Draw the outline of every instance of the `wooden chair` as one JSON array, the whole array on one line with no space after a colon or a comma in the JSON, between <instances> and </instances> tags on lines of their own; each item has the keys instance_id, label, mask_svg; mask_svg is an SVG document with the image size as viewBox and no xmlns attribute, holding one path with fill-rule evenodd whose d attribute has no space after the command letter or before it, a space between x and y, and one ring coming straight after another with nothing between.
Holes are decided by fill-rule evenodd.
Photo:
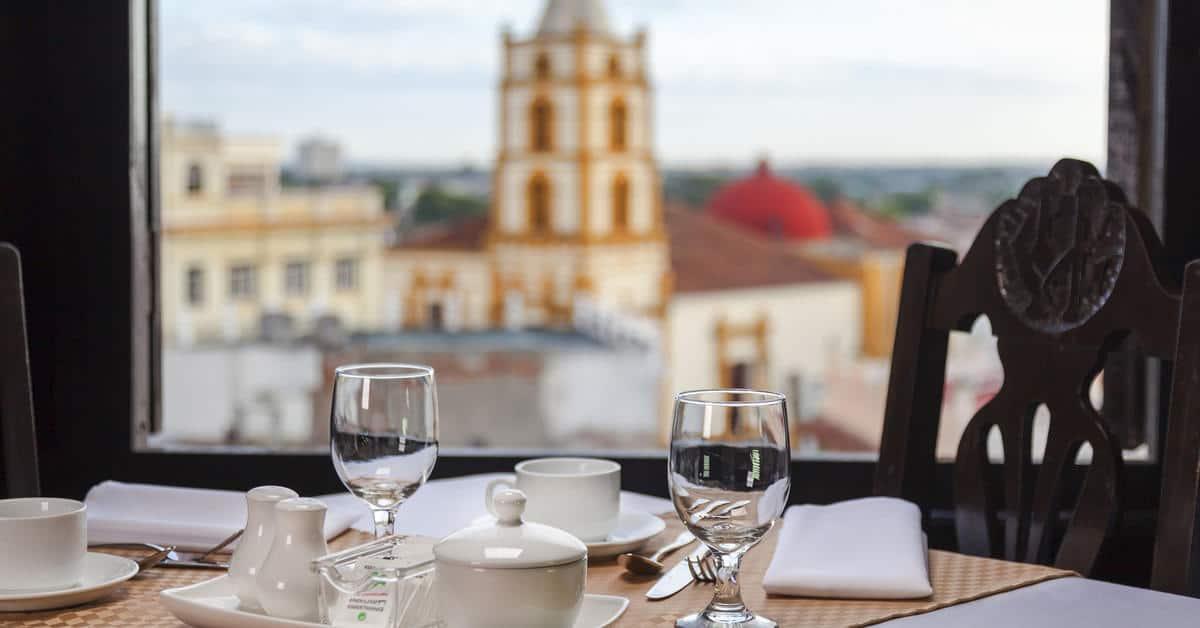
<instances>
[{"instance_id":1,"label":"wooden chair","mask_svg":"<svg viewBox=\"0 0 1200 628\"><path fill-rule=\"evenodd\" d=\"M1182 290L1167 277L1161 243L1145 215L1129 205L1119 187L1101 178L1092 164L1064 158L1046 176L1033 179L991 214L960 264L952 250L918 243L908 249L874 492L925 503L933 479L949 332L969 330L979 315L988 316L1005 376L1000 391L971 418L959 443L954 468L955 521L959 552L1053 565L1089 575L1120 514L1122 455L1118 440L1089 400L1088 389L1110 352L1131 333L1146 354L1175 362L1164 472L1164 500L1157 539L1154 584L1163 589L1184 593L1196 545L1197 465L1200 448L1200 401L1200 261L1187 266ZM1085 442L1094 452L1073 505L1064 504L1064 478ZM1039 404L1048 407L1050 419L1042 464L1031 463L1034 415ZM1003 445L1002 490L990 489L987 436L995 427ZM1071 514L1055 550L1059 515L1065 508Z\"/></svg>"},{"instance_id":2,"label":"wooden chair","mask_svg":"<svg viewBox=\"0 0 1200 628\"><path fill-rule=\"evenodd\" d=\"M23 293L19 254L12 245L0 242L0 441L3 445L3 471L7 497L24 497L40 495L35 428L25 326Z\"/></svg>"}]
</instances>

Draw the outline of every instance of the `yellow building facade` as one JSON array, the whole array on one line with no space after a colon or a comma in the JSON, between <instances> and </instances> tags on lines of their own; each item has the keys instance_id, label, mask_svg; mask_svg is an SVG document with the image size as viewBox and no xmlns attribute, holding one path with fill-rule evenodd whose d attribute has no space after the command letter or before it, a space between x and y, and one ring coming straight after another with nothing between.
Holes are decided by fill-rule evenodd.
<instances>
[{"instance_id":1,"label":"yellow building facade","mask_svg":"<svg viewBox=\"0 0 1200 628\"><path fill-rule=\"evenodd\" d=\"M625 39L613 34L598 2L549 0L535 35L522 39L503 34L503 69L499 90L499 146L494 171L490 213L475 255L444 246L439 240L410 242L389 254L389 301L403 304L405 324L413 327L502 328L570 326L576 304L583 298L600 307L650 319L661 319L671 291L671 273L651 131L651 90L647 79L644 32Z\"/></svg>"},{"instance_id":2,"label":"yellow building facade","mask_svg":"<svg viewBox=\"0 0 1200 628\"><path fill-rule=\"evenodd\" d=\"M160 171L162 219L160 302L163 340L169 345L256 339L262 335L265 319L271 317L293 334L311 333L319 321L353 331L378 329L386 318L378 289L383 279L383 253L391 222L384 212L382 193L370 186L338 186L294 189L281 186L282 147L278 141L265 138L226 136L210 125L181 124L167 118L162 127Z\"/></svg>"}]
</instances>

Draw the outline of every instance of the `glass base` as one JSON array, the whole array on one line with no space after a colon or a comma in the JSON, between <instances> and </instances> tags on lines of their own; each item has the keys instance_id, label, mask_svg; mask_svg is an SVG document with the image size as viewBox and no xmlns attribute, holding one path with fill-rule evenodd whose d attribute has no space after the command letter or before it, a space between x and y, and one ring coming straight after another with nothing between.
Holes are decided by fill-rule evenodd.
<instances>
[{"instance_id":1,"label":"glass base","mask_svg":"<svg viewBox=\"0 0 1200 628\"><path fill-rule=\"evenodd\" d=\"M723 613L715 613L701 612L678 619L675 624L676 628L778 628L778 624L774 621L764 617L754 615L748 612L744 615L736 615L728 617L722 617Z\"/></svg>"}]
</instances>

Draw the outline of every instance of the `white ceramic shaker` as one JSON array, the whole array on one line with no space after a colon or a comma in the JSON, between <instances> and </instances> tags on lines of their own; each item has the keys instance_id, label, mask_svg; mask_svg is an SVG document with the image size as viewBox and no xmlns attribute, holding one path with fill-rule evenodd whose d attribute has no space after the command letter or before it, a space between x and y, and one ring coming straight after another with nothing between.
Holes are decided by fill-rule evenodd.
<instances>
[{"instance_id":1,"label":"white ceramic shaker","mask_svg":"<svg viewBox=\"0 0 1200 628\"><path fill-rule=\"evenodd\" d=\"M268 615L293 620L319 622L319 600L321 577L310 568L311 561L329 553L323 531L326 508L324 502L309 498L289 498L275 504L275 527L272 545L257 575L257 592L259 602Z\"/></svg>"},{"instance_id":2,"label":"white ceramic shaker","mask_svg":"<svg viewBox=\"0 0 1200 628\"><path fill-rule=\"evenodd\" d=\"M285 499L299 497L295 491L281 486L259 486L246 493L247 511L247 518L244 531L230 560L228 575L235 592L243 608L260 611L261 607L258 601L256 578L258 571L270 549L274 537L275 509L276 503Z\"/></svg>"}]
</instances>

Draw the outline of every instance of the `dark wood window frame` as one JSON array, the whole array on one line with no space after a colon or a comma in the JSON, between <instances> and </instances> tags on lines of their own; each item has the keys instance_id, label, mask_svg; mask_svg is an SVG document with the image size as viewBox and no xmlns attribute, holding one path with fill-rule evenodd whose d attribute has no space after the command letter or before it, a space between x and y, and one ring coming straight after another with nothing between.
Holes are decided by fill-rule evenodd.
<instances>
[{"instance_id":1,"label":"dark wood window frame","mask_svg":"<svg viewBox=\"0 0 1200 628\"><path fill-rule=\"evenodd\" d=\"M103 479L240 489L263 483L285 483L309 495L342 490L326 455L183 453L145 451L136 447L157 422L159 385L157 162L154 29L154 0L112 0L84 3L15 2L0 6L0 51L23 62L0 67L0 82L24 97L0 100L0 132L9 150L0 151L0 241L14 242L25 260L28 329L43 491L47 494L77 497ZM1200 116L1200 84L1191 79L1200 71L1200 8L1180 1L1113 0L1111 57L1109 176L1124 185L1164 232L1166 246L1179 260L1200 257L1200 212L1193 210L1195 171L1200 168ZM871 493L873 457L829 457L793 461L791 502L823 503ZM434 477L509 470L517 460L545 451L448 451L439 459ZM624 464L623 484L627 489L665 496L666 472L663 454L606 454ZM952 502L950 465L942 464L935 473L930 534L933 547L949 546L947 506ZM1158 468L1152 464L1130 464L1126 491L1136 512L1152 512L1158 501ZM1154 386L1147 387L1144 403L1123 403L1130 412L1153 406Z\"/></svg>"}]
</instances>

